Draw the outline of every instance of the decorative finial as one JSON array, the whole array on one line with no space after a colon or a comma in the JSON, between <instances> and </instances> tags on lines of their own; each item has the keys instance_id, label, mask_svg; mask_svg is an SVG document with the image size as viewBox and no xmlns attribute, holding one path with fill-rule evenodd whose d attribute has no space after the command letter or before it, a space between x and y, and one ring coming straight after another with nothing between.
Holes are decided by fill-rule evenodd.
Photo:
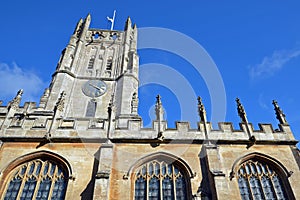
<instances>
[{"instance_id":1,"label":"decorative finial","mask_svg":"<svg viewBox=\"0 0 300 200\"><path fill-rule=\"evenodd\" d=\"M23 89L20 89L17 93L17 94L13 100L9 103L9 107L15 109L17 109L18 108L21 101L22 96L23 92Z\"/></svg>"},{"instance_id":2,"label":"decorative finial","mask_svg":"<svg viewBox=\"0 0 300 200\"><path fill-rule=\"evenodd\" d=\"M237 108L238 114L240 117L242 122L244 123L248 123L248 122L247 118L246 113L242 104L241 103L239 98L236 98Z\"/></svg>"},{"instance_id":3,"label":"decorative finial","mask_svg":"<svg viewBox=\"0 0 300 200\"><path fill-rule=\"evenodd\" d=\"M65 99L65 95L66 95L65 91L62 91L58 100L55 107L55 111L57 111L57 110L62 112L64 108Z\"/></svg>"},{"instance_id":4,"label":"decorative finial","mask_svg":"<svg viewBox=\"0 0 300 200\"><path fill-rule=\"evenodd\" d=\"M157 95L156 98L156 103L155 107L156 115L156 119L158 122L158 134L156 139L160 140L161 141L165 140L164 139L163 131L163 127L161 123L163 120L164 111L163 108L160 95Z\"/></svg>"},{"instance_id":5,"label":"decorative finial","mask_svg":"<svg viewBox=\"0 0 300 200\"><path fill-rule=\"evenodd\" d=\"M41 108L45 108L46 106L47 101L50 94L50 92L49 88L46 88L44 92L42 97L40 99L39 107Z\"/></svg>"},{"instance_id":6,"label":"decorative finial","mask_svg":"<svg viewBox=\"0 0 300 200\"><path fill-rule=\"evenodd\" d=\"M163 116L164 112L163 109L160 95L157 95L156 100L156 105L155 109L156 113L156 120L160 120L159 121L163 120Z\"/></svg>"},{"instance_id":7,"label":"decorative finial","mask_svg":"<svg viewBox=\"0 0 300 200\"><path fill-rule=\"evenodd\" d=\"M89 12L87 16L85 19L85 21L91 21L91 14Z\"/></svg>"},{"instance_id":8,"label":"decorative finial","mask_svg":"<svg viewBox=\"0 0 300 200\"><path fill-rule=\"evenodd\" d=\"M278 105L277 101L275 100L273 100L272 103L274 105L274 109L276 114L276 118L279 120L280 124L285 124L287 125L288 123L285 117L285 115Z\"/></svg>"},{"instance_id":9,"label":"decorative finial","mask_svg":"<svg viewBox=\"0 0 300 200\"><path fill-rule=\"evenodd\" d=\"M158 94L156 97L156 102L157 104L161 104L161 96Z\"/></svg>"},{"instance_id":10,"label":"decorative finial","mask_svg":"<svg viewBox=\"0 0 300 200\"><path fill-rule=\"evenodd\" d=\"M78 22L75 29L73 34L77 37L79 37L81 33L83 26L83 19L81 18Z\"/></svg>"},{"instance_id":11,"label":"decorative finial","mask_svg":"<svg viewBox=\"0 0 300 200\"><path fill-rule=\"evenodd\" d=\"M205 108L202 102L202 100L200 96L199 95L197 99L198 101L198 112L200 117L200 121L202 122L206 122L207 121L206 112Z\"/></svg>"},{"instance_id":12,"label":"decorative finial","mask_svg":"<svg viewBox=\"0 0 300 200\"><path fill-rule=\"evenodd\" d=\"M107 16L107 20L111 22L111 29L109 30L113 30L114 26L115 18L116 10L114 10L113 17L111 18Z\"/></svg>"}]
</instances>

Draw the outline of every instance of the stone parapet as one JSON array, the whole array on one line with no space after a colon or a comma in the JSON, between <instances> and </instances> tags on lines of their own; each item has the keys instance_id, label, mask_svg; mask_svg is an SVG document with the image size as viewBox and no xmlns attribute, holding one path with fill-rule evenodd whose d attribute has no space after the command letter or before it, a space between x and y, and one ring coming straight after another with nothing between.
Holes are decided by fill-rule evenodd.
<instances>
[{"instance_id":1,"label":"stone parapet","mask_svg":"<svg viewBox=\"0 0 300 200\"><path fill-rule=\"evenodd\" d=\"M198 122L198 129L192 129L189 122L184 122L180 121L176 122L175 128L167 128L167 121L153 121L152 127L146 128L142 126L142 119L137 115L110 121L106 119L96 118L54 118L54 112L50 110L46 110L36 107L36 103L32 102L26 102L23 107L19 107L12 113L7 106L0 106L0 127L1 125L0 137L5 139L12 138L41 138L51 132L50 137L54 138L87 139L91 139L95 138L99 139L126 140L142 140L146 141L159 139L161 141L193 141L197 142L205 140L228 143L232 142L237 143L248 143L250 134L254 139L253 143L264 143L268 142L282 143L286 142L293 143L297 143L288 124L279 124L279 128L275 128L270 124L258 124L259 130L254 130L252 123L239 123L239 129L235 129L232 123L228 122L222 122L218 123L218 129L213 129L211 122ZM110 122L111 124L110 131L108 132Z\"/></svg>"}]
</instances>

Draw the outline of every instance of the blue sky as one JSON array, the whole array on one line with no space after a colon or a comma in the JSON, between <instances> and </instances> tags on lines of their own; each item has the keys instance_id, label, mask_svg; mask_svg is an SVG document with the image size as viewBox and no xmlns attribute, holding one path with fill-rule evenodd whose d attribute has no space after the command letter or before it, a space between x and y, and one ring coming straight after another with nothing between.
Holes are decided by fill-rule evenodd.
<instances>
[{"instance_id":1,"label":"blue sky","mask_svg":"<svg viewBox=\"0 0 300 200\"><path fill-rule=\"evenodd\" d=\"M203 47L215 64L223 81L226 95L226 116L223 121L232 122L237 130L239 119L236 109L235 97L239 97L245 108L249 121L258 129L257 123L272 123L275 129L278 123L275 116L271 100L276 99L284 112L297 140L300 140L300 95L299 76L300 54L300 1L277 1L271 0L257 1L206 1L202 0L184 1L169 0L159 1L139 1L135 0L119 1L81 0L21 1L12 0L1 2L0 11L0 70L1 98L5 104L11 99L20 88L24 88L24 101L38 101L43 91L49 84L62 50L66 46L78 20L91 12L92 18L91 27L105 29L110 27L105 17L112 15L114 9L117 10L115 25L115 29L123 30L126 19L129 15L133 22L137 24L138 28L147 27L167 28L183 34L187 37L191 38ZM139 49L140 64L155 63L170 67L180 74L191 85L195 94L202 96L208 115L211 119L212 101L208 84L191 64L188 59L167 51L156 49ZM148 84L140 88L140 113L143 117L145 125L149 124L153 108L156 94L161 94L169 126L174 128L174 121L181 120L196 121L195 117L191 120L181 117L184 112L182 99L190 97L181 97L169 87L168 82L163 85ZM197 102L195 98L189 104L193 117L197 115ZM168 77L160 77L164 79L173 80ZM195 127L196 123L192 122L191 126ZM160 37L159 34L152 37ZM217 77L212 76L213 81ZM178 82L178 88L182 87Z\"/></svg>"}]
</instances>

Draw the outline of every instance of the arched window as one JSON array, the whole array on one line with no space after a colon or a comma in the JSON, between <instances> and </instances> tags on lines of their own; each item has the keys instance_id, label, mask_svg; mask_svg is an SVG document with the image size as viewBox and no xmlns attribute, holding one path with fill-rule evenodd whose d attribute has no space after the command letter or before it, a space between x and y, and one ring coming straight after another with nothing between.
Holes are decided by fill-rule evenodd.
<instances>
[{"instance_id":1,"label":"arched window","mask_svg":"<svg viewBox=\"0 0 300 200\"><path fill-rule=\"evenodd\" d=\"M67 179L68 177L67 171L59 164L51 160L45 159L36 159L26 162L14 168L9 175L5 188L3 197L5 200L16 199L26 200L33 199L39 200L44 199L51 199L60 200L64 199L68 181Z\"/></svg>"},{"instance_id":2,"label":"arched window","mask_svg":"<svg viewBox=\"0 0 300 200\"><path fill-rule=\"evenodd\" d=\"M275 166L268 162L264 162L263 160L254 159L250 159L245 162L239 165L237 172L238 183L241 196L243 200L250 200L255 199L253 200L268 199L278 199L282 200L287 199L292 199L287 195L293 195L287 193L287 188L283 182L287 177L281 177L279 172Z\"/></svg>"},{"instance_id":3,"label":"arched window","mask_svg":"<svg viewBox=\"0 0 300 200\"><path fill-rule=\"evenodd\" d=\"M89 61L88 65L88 69L93 69L95 61L95 56L92 56Z\"/></svg>"},{"instance_id":4,"label":"arched window","mask_svg":"<svg viewBox=\"0 0 300 200\"><path fill-rule=\"evenodd\" d=\"M111 71L112 69L113 59L111 55L107 60L106 69L107 71Z\"/></svg>"},{"instance_id":5,"label":"arched window","mask_svg":"<svg viewBox=\"0 0 300 200\"><path fill-rule=\"evenodd\" d=\"M134 189L135 200L183 200L188 199L188 184L187 180L188 178L186 174L181 168L174 163L170 162L171 163L161 160L156 159L142 165L136 169L134 181L135 181L135 191Z\"/></svg>"}]
</instances>

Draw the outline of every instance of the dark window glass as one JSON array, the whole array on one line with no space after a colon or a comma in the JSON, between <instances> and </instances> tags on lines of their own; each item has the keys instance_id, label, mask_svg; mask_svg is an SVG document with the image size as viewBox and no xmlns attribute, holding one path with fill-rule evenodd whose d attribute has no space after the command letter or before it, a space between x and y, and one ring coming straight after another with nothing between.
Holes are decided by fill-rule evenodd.
<instances>
[{"instance_id":1,"label":"dark window glass","mask_svg":"<svg viewBox=\"0 0 300 200\"><path fill-rule=\"evenodd\" d=\"M62 200L64 199L67 185L66 173L64 171L60 166L50 161L43 161L38 159L23 164L14 169L5 193L4 199L7 200L15 199L28 200L35 199L39 200L48 199L51 195L51 199Z\"/></svg>"},{"instance_id":2,"label":"dark window glass","mask_svg":"<svg viewBox=\"0 0 300 200\"><path fill-rule=\"evenodd\" d=\"M183 200L187 199L187 188L186 181L182 172L176 165L172 164L168 164L163 161L158 161L154 160L143 165L139 167L136 174L135 185L135 200L142 200L146 199L153 200L174 200L176 196L176 200Z\"/></svg>"},{"instance_id":3,"label":"dark window glass","mask_svg":"<svg viewBox=\"0 0 300 200\"><path fill-rule=\"evenodd\" d=\"M245 200L255 199L256 200L265 199L269 200L274 199L282 199L280 200L288 199L284 190L283 184L282 184L281 180L275 170L270 166L264 163L258 161L254 161L250 160L241 165L238 171L238 183L242 199Z\"/></svg>"}]
</instances>

